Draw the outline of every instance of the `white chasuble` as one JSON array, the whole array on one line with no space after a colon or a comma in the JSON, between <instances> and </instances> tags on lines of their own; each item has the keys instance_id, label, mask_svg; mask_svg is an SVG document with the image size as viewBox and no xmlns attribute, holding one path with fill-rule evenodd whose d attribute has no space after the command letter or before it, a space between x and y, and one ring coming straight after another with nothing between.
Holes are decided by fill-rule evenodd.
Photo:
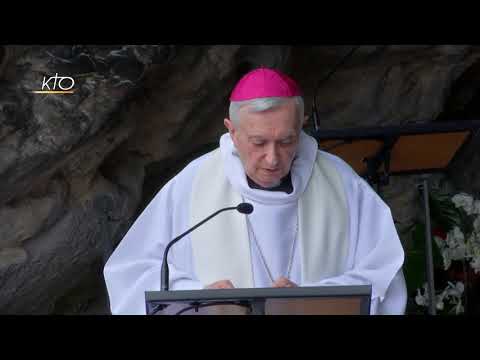
<instances>
[{"instance_id":1,"label":"white chasuble","mask_svg":"<svg viewBox=\"0 0 480 360\"><path fill-rule=\"evenodd\" d=\"M297 238L301 259L301 276L303 282L315 282L325 278L337 276L344 272L348 251L348 212L346 198L341 178L334 166L317 151L317 155L304 191L298 198L298 229ZM222 279L230 279L235 287L244 288L254 287L252 270L251 245L246 217L254 214L245 215L234 210L222 213L196 229L191 235L193 259L196 275L201 282L206 285ZM190 208L190 226L194 225L221 208L235 206L243 201L242 196L232 185L227 176L220 149L215 149L200 166L193 181ZM267 226L280 226L281 224L270 224Z\"/></svg>"}]
</instances>

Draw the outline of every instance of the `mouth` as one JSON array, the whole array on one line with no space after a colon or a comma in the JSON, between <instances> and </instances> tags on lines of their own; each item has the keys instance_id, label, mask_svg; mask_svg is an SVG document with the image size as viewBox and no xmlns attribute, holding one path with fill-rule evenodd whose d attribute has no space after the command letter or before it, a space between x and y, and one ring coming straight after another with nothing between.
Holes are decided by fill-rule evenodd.
<instances>
[{"instance_id":1,"label":"mouth","mask_svg":"<svg viewBox=\"0 0 480 360\"><path fill-rule=\"evenodd\" d=\"M280 169L270 169L264 168L263 170L268 173L276 173L280 171Z\"/></svg>"}]
</instances>

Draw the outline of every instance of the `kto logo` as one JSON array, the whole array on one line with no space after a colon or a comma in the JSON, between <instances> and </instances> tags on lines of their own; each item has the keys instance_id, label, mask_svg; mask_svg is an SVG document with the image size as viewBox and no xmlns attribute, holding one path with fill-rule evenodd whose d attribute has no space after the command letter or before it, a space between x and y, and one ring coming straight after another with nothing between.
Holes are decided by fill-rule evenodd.
<instances>
[{"instance_id":1,"label":"kto logo","mask_svg":"<svg viewBox=\"0 0 480 360\"><path fill-rule=\"evenodd\" d=\"M47 79L45 76L43 79L42 86L41 90L36 90L32 93L43 94L70 94L75 93L73 89L75 85L75 81L72 77L60 76L59 77L57 72L55 75Z\"/></svg>"}]
</instances>

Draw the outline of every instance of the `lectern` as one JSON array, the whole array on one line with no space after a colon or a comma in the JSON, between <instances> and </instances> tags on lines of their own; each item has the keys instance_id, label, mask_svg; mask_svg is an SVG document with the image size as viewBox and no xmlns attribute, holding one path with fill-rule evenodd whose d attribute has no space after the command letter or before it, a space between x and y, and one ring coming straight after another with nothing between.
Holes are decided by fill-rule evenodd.
<instances>
[{"instance_id":1,"label":"lectern","mask_svg":"<svg viewBox=\"0 0 480 360\"><path fill-rule=\"evenodd\" d=\"M146 310L146 315L281 315L370 315L371 285L356 285L354 286L330 286L308 287L280 288L223 289L186 290L172 291L161 291L145 292Z\"/></svg>"}]
</instances>

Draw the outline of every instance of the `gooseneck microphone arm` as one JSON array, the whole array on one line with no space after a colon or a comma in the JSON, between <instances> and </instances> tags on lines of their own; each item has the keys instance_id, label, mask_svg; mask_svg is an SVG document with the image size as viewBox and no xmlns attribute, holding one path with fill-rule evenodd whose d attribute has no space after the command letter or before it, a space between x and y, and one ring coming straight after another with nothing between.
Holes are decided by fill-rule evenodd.
<instances>
[{"instance_id":1,"label":"gooseneck microphone arm","mask_svg":"<svg viewBox=\"0 0 480 360\"><path fill-rule=\"evenodd\" d=\"M166 247L164 253L162 266L161 271L161 290L165 291L169 291L169 271L167 259L168 253L171 246L188 234L206 222L220 213L224 211L231 210L237 210L241 213L246 214L250 214L253 210L253 206L248 203L242 203L237 206L224 208L217 211L196 225L174 239L169 242Z\"/></svg>"}]
</instances>

